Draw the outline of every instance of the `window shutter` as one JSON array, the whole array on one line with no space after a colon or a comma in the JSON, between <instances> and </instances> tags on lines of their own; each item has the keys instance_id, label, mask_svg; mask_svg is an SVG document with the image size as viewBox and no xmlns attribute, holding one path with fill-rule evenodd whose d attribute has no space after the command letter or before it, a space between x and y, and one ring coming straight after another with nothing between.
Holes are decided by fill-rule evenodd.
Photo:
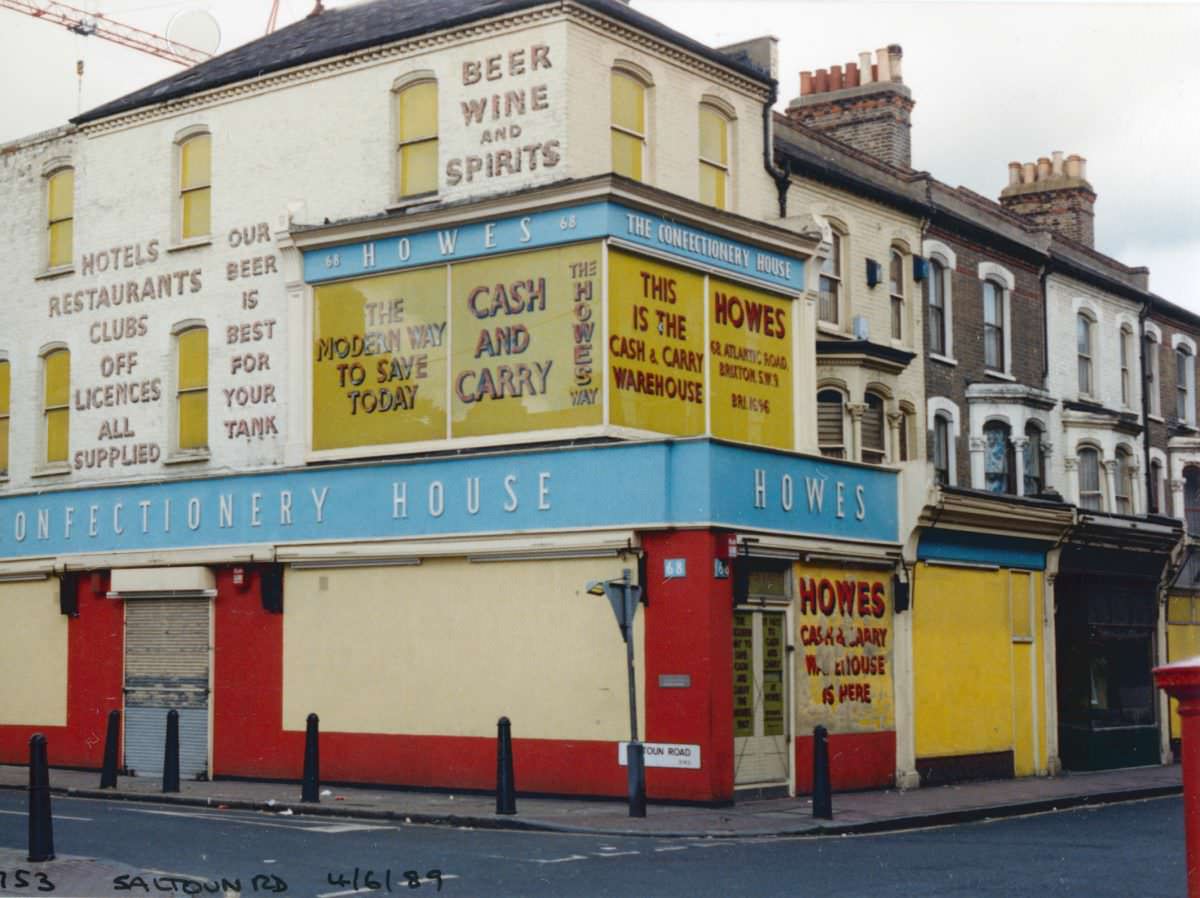
<instances>
[{"instance_id":1,"label":"window shutter","mask_svg":"<svg viewBox=\"0 0 1200 898\"><path fill-rule=\"evenodd\" d=\"M879 452L884 452L884 428L882 403L875 403L868 401L867 408L862 418L862 435L864 449Z\"/></svg>"},{"instance_id":2,"label":"window shutter","mask_svg":"<svg viewBox=\"0 0 1200 898\"><path fill-rule=\"evenodd\" d=\"M818 446L842 447L843 443L843 409L841 397L837 393L823 394L818 400Z\"/></svg>"}]
</instances>

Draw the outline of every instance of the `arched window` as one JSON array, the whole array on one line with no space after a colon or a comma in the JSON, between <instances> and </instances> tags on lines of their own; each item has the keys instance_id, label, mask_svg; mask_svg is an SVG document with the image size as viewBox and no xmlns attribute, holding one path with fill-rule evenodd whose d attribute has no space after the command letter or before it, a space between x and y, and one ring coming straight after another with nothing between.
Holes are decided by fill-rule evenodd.
<instances>
[{"instance_id":1,"label":"arched window","mask_svg":"<svg viewBox=\"0 0 1200 898\"><path fill-rule=\"evenodd\" d=\"M184 450L208 448L208 330L202 326L195 326L179 332L176 338L178 359L177 398L178 448Z\"/></svg>"},{"instance_id":2,"label":"arched window","mask_svg":"<svg viewBox=\"0 0 1200 898\"><path fill-rule=\"evenodd\" d=\"M616 69L612 74L611 87L612 117L611 122L612 172L639 181L644 180L644 159L647 140L646 115L646 86L633 75Z\"/></svg>"},{"instance_id":3,"label":"arched window","mask_svg":"<svg viewBox=\"0 0 1200 898\"><path fill-rule=\"evenodd\" d=\"M1150 514L1162 514L1163 505L1162 501L1163 479L1163 467L1161 461L1153 459L1150 465L1150 493L1148 497L1148 509Z\"/></svg>"},{"instance_id":4,"label":"arched window","mask_svg":"<svg viewBox=\"0 0 1200 898\"><path fill-rule=\"evenodd\" d=\"M818 444L821 454L830 457L845 458L844 417L844 397L837 389L825 389L818 392L817 397L818 419Z\"/></svg>"},{"instance_id":5,"label":"arched window","mask_svg":"<svg viewBox=\"0 0 1200 898\"><path fill-rule=\"evenodd\" d=\"M1157 416L1161 415L1160 379L1159 374L1159 343L1154 335L1147 333L1145 340L1146 387L1149 404L1149 414Z\"/></svg>"},{"instance_id":6,"label":"arched window","mask_svg":"<svg viewBox=\"0 0 1200 898\"><path fill-rule=\"evenodd\" d=\"M904 298L904 256L894 247L891 251L889 267L889 286L891 317L891 339L896 340L903 340Z\"/></svg>"},{"instance_id":7,"label":"arched window","mask_svg":"<svg viewBox=\"0 0 1200 898\"><path fill-rule=\"evenodd\" d=\"M1194 421L1193 404L1191 393L1194 375L1193 358L1189 348L1183 344L1179 344L1176 349L1176 415L1180 423L1189 424Z\"/></svg>"},{"instance_id":8,"label":"arched window","mask_svg":"<svg viewBox=\"0 0 1200 898\"><path fill-rule=\"evenodd\" d=\"M1116 481L1115 509L1118 514L1134 514L1132 498L1133 492L1131 456L1128 450L1120 446L1116 451L1115 457L1117 462Z\"/></svg>"},{"instance_id":9,"label":"arched window","mask_svg":"<svg viewBox=\"0 0 1200 898\"><path fill-rule=\"evenodd\" d=\"M1187 532L1191 535L1200 535L1200 469L1195 466L1189 466L1184 469L1184 507Z\"/></svg>"},{"instance_id":10,"label":"arched window","mask_svg":"<svg viewBox=\"0 0 1200 898\"><path fill-rule=\"evenodd\" d=\"M1077 357L1078 389L1081 394L1090 396L1094 394L1093 370L1092 361L1092 335L1093 321L1087 314L1080 312L1077 316Z\"/></svg>"},{"instance_id":11,"label":"arched window","mask_svg":"<svg viewBox=\"0 0 1200 898\"><path fill-rule=\"evenodd\" d=\"M1097 511L1103 511L1103 493L1101 488L1099 451L1094 448L1086 447L1080 449L1078 453L1079 507L1090 510Z\"/></svg>"},{"instance_id":12,"label":"arched window","mask_svg":"<svg viewBox=\"0 0 1200 898\"><path fill-rule=\"evenodd\" d=\"M1132 329L1127 325L1123 325L1120 330L1120 347L1119 351L1121 378L1121 392L1122 404L1127 407L1132 406L1132 380L1131 373L1133 337Z\"/></svg>"},{"instance_id":13,"label":"arched window","mask_svg":"<svg viewBox=\"0 0 1200 898\"><path fill-rule=\"evenodd\" d=\"M935 480L940 485L947 485L951 483L951 478L950 474L952 461L951 452L950 421L945 414L939 413L934 416L933 437L933 460Z\"/></svg>"},{"instance_id":14,"label":"arched window","mask_svg":"<svg viewBox=\"0 0 1200 898\"><path fill-rule=\"evenodd\" d=\"M180 236L183 241L203 237L211 234L211 134L200 133L186 138L179 144L180 200Z\"/></svg>"},{"instance_id":15,"label":"arched window","mask_svg":"<svg viewBox=\"0 0 1200 898\"><path fill-rule=\"evenodd\" d=\"M74 193L74 172L72 168L62 168L50 174L46 180L48 232L48 250L47 265L49 269L70 265L73 257L73 215Z\"/></svg>"},{"instance_id":16,"label":"arched window","mask_svg":"<svg viewBox=\"0 0 1200 898\"><path fill-rule=\"evenodd\" d=\"M1005 288L999 283L989 278L983 282L984 353L986 369L1003 372L1006 370L1005 347Z\"/></svg>"},{"instance_id":17,"label":"arched window","mask_svg":"<svg viewBox=\"0 0 1200 898\"><path fill-rule=\"evenodd\" d=\"M906 403L901 403L899 413L897 460L901 462L909 461L913 458L911 430L914 419L912 408Z\"/></svg>"},{"instance_id":18,"label":"arched window","mask_svg":"<svg viewBox=\"0 0 1200 898\"><path fill-rule=\"evenodd\" d=\"M438 88L435 80L421 80L408 84L397 91L397 154L398 194L401 198L433 193L438 190Z\"/></svg>"},{"instance_id":19,"label":"arched window","mask_svg":"<svg viewBox=\"0 0 1200 898\"><path fill-rule=\"evenodd\" d=\"M1014 466L1014 452L1010 437L1011 433L1008 424L993 421L985 425L983 432L985 447L985 489L990 492L1011 494L1015 493Z\"/></svg>"},{"instance_id":20,"label":"arched window","mask_svg":"<svg viewBox=\"0 0 1200 898\"><path fill-rule=\"evenodd\" d=\"M43 355L42 360L43 373L45 460L47 464L67 462L69 450L69 428L70 354L67 349L55 349Z\"/></svg>"},{"instance_id":21,"label":"arched window","mask_svg":"<svg viewBox=\"0 0 1200 898\"><path fill-rule=\"evenodd\" d=\"M866 408L862 417L861 428L862 438L861 461L872 464L880 464L884 461L886 454L884 400L877 394L868 391L864 398Z\"/></svg>"},{"instance_id":22,"label":"arched window","mask_svg":"<svg viewBox=\"0 0 1200 898\"><path fill-rule=\"evenodd\" d=\"M840 306L842 275L842 236L836 231L832 231L830 244L831 248L828 257L823 260L819 280L819 321L837 325L840 320Z\"/></svg>"},{"instance_id":23,"label":"arched window","mask_svg":"<svg viewBox=\"0 0 1200 898\"><path fill-rule=\"evenodd\" d=\"M728 207L730 171L729 156L729 119L721 110L708 103L702 103L699 108L700 153L699 158L699 196L702 203L724 209Z\"/></svg>"},{"instance_id":24,"label":"arched window","mask_svg":"<svg viewBox=\"0 0 1200 898\"><path fill-rule=\"evenodd\" d=\"M1028 442L1024 453L1024 494L1028 496L1035 496L1043 492L1045 488L1045 474L1043 433L1040 427L1035 422L1027 422L1025 429L1025 436Z\"/></svg>"},{"instance_id":25,"label":"arched window","mask_svg":"<svg viewBox=\"0 0 1200 898\"><path fill-rule=\"evenodd\" d=\"M948 344L947 331L949 324L946 314L946 284L947 270L938 258L931 258L929 264L929 272L926 282L928 301L927 315L929 334L929 352L945 356Z\"/></svg>"}]
</instances>

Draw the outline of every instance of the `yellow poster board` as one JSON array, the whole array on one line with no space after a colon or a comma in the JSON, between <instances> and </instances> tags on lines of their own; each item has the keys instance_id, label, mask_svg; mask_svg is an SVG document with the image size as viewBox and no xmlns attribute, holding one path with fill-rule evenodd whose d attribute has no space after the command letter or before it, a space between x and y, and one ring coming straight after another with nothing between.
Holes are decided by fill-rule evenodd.
<instances>
[{"instance_id":1,"label":"yellow poster board","mask_svg":"<svg viewBox=\"0 0 1200 898\"><path fill-rule=\"evenodd\" d=\"M609 254L609 368L610 421L614 425L684 436L705 433L704 338L704 275L615 250Z\"/></svg>"},{"instance_id":2,"label":"yellow poster board","mask_svg":"<svg viewBox=\"0 0 1200 898\"><path fill-rule=\"evenodd\" d=\"M709 278L709 366L712 409L711 426L714 437L785 449L794 448L793 370L791 301L735 283Z\"/></svg>"},{"instance_id":3,"label":"yellow poster board","mask_svg":"<svg viewBox=\"0 0 1200 898\"><path fill-rule=\"evenodd\" d=\"M795 616L797 627L797 729L802 733L820 724L833 733L858 733L894 730L893 651L893 609L890 579L877 570L799 565L795 569L796 579Z\"/></svg>"},{"instance_id":4,"label":"yellow poster board","mask_svg":"<svg viewBox=\"0 0 1200 898\"><path fill-rule=\"evenodd\" d=\"M458 264L451 269L452 346L452 436L461 437L599 425L603 423L601 386L595 360L600 358L601 244L594 243Z\"/></svg>"},{"instance_id":5,"label":"yellow poster board","mask_svg":"<svg viewBox=\"0 0 1200 898\"><path fill-rule=\"evenodd\" d=\"M446 437L446 268L439 267L318 286L314 291L312 378L313 448L319 450L441 439Z\"/></svg>"}]
</instances>

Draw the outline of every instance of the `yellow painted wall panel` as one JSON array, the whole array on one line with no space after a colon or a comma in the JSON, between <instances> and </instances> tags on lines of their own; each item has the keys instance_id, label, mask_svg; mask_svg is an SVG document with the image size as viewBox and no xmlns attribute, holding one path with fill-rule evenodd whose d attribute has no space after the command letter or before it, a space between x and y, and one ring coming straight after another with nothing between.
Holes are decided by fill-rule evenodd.
<instances>
[{"instance_id":1,"label":"yellow painted wall panel","mask_svg":"<svg viewBox=\"0 0 1200 898\"><path fill-rule=\"evenodd\" d=\"M324 731L345 732L495 737L496 719L508 715L523 738L626 739L629 725L625 649L607 599L583 593L588 580L616 578L629 563L614 559L479 563L444 558L414 566L288 571L285 584L283 727L303 730L307 713L318 712ZM638 612L635 638L635 661L639 679L639 713L644 706L643 612Z\"/></svg>"},{"instance_id":2,"label":"yellow painted wall panel","mask_svg":"<svg viewBox=\"0 0 1200 898\"><path fill-rule=\"evenodd\" d=\"M0 629L0 725L66 726L67 708L68 618L59 612L58 579L24 583L0 583L0 619L5 623Z\"/></svg>"},{"instance_id":3,"label":"yellow painted wall panel","mask_svg":"<svg viewBox=\"0 0 1200 898\"><path fill-rule=\"evenodd\" d=\"M1173 662L1200 655L1200 625L1176 624L1169 624L1167 629L1168 651L1168 661ZM1170 699L1170 736L1176 739L1180 737L1180 725L1177 700ZM1171 596L1170 601L1174 610L1182 612L1182 606L1197 601L1191 598Z\"/></svg>"},{"instance_id":4,"label":"yellow painted wall panel","mask_svg":"<svg viewBox=\"0 0 1200 898\"><path fill-rule=\"evenodd\" d=\"M919 758L1005 751L1013 748L1013 681L1008 572L935 566L921 563L917 567L913 620L914 690L916 753Z\"/></svg>"}]
</instances>

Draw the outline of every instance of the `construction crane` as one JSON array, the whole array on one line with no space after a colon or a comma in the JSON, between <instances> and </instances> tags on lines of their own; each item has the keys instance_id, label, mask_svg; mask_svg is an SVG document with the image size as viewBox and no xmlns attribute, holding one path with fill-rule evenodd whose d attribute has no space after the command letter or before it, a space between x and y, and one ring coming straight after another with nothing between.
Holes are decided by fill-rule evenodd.
<instances>
[{"instance_id":1,"label":"construction crane","mask_svg":"<svg viewBox=\"0 0 1200 898\"><path fill-rule=\"evenodd\" d=\"M180 43L160 35L118 22L99 13L93 14L67 4L42 0L0 0L0 9L8 9L60 25L81 36L94 36L187 67L197 64L211 58L212 54Z\"/></svg>"}]
</instances>

